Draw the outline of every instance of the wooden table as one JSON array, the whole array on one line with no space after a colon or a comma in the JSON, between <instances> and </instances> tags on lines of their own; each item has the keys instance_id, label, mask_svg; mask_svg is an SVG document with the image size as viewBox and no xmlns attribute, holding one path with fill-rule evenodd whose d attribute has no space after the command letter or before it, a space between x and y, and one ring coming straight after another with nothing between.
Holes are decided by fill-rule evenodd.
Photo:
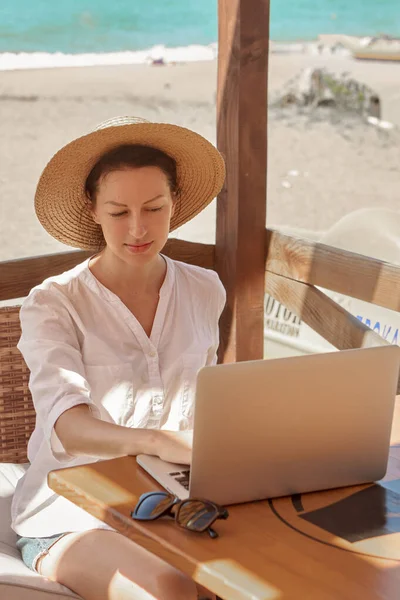
<instances>
[{"instance_id":1,"label":"wooden table","mask_svg":"<svg viewBox=\"0 0 400 600\"><path fill-rule=\"evenodd\" d=\"M382 484L361 486L274 500L231 506L229 520L217 522L215 526L221 536L213 541L208 535L186 532L168 520L145 523L134 521L129 516L141 493L160 488L137 464L134 457L126 457L52 472L49 477L50 487L93 515L101 519L134 541L183 571L225 600L323 600L327 599L370 600L380 598L398 600L400 596L400 404L397 400L388 473Z\"/></svg>"}]
</instances>

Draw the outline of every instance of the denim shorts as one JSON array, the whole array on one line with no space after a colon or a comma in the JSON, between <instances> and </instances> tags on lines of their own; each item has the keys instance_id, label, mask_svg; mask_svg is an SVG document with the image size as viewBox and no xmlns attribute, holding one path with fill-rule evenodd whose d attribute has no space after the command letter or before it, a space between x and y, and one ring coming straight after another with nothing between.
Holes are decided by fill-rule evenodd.
<instances>
[{"instance_id":1,"label":"denim shorts","mask_svg":"<svg viewBox=\"0 0 400 600\"><path fill-rule=\"evenodd\" d=\"M57 534L50 537L36 538L22 537L17 535L17 540L16 545L21 554L23 562L32 570L36 572L36 566L38 561L42 556L46 555L49 549L61 538L67 534L62 532L61 534Z\"/></svg>"}]
</instances>

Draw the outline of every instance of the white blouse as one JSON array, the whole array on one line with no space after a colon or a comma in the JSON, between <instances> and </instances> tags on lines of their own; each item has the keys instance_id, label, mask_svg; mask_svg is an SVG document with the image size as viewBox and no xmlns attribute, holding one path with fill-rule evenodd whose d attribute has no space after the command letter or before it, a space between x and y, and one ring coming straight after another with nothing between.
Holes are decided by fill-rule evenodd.
<instances>
[{"instance_id":1,"label":"white blouse","mask_svg":"<svg viewBox=\"0 0 400 600\"><path fill-rule=\"evenodd\" d=\"M205 365L215 364L218 344L218 323L225 301L225 290L215 272L166 258L167 268L150 337L145 332L134 316L118 297L99 282L90 271L88 260L69 271L48 279L33 289L23 304L20 313L22 333L18 346L30 370L30 388L36 412L36 426L28 445L29 469L18 483L12 505L12 525L17 534L28 537L47 537L58 533L109 527L52 491L47 484L47 476L50 470L97 461L91 457L71 457L65 451L54 430L54 424L64 411L79 404L87 404L95 416L106 421L129 427L180 430L192 429L196 378L198 370Z\"/></svg>"}]
</instances>

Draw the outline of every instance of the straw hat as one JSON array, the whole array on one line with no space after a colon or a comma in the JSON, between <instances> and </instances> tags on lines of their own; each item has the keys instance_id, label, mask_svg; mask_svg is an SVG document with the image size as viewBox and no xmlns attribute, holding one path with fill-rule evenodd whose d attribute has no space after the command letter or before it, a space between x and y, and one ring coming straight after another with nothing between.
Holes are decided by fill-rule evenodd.
<instances>
[{"instance_id":1,"label":"straw hat","mask_svg":"<svg viewBox=\"0 0 400 600\"><path fill-rule=\"evenodd\" d=\"M151 122L133 117L117 117L101 124L92 132L69 143L54 155L42 173L35 193L35 208L38 219L47 232L56 239L70 246L90 250L98 250L105 244L101 227L93 221L90 211L90 204L85 193L85 182L92 168L104 154L120 145L129 144L138 144L158 148L176 160L177 169L177 180L181 201L179 208L172 217L170 231L174 230L191 219L205 208L220 191L224 182L225 168L223 158L215 147L203 137L192 131L176 125Z\"/></svg>"}]
</instances>

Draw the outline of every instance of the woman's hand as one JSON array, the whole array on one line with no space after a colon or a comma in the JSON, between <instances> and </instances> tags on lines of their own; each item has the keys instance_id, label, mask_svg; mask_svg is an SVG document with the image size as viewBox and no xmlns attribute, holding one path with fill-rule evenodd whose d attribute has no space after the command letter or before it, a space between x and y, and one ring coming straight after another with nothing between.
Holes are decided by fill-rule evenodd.
<instances>
[{"instance_id":1,"label":"woman's hand","mask_svg":"<svg viewBox=\"0 0 400 600\"><path fill-rule=\"evenodd\" d=\"M155 449L157 456L163 460L174 463L190 465L192 452L193 431L174 431L158 430L156 438Z\"/></svg>"}]
</instances>

